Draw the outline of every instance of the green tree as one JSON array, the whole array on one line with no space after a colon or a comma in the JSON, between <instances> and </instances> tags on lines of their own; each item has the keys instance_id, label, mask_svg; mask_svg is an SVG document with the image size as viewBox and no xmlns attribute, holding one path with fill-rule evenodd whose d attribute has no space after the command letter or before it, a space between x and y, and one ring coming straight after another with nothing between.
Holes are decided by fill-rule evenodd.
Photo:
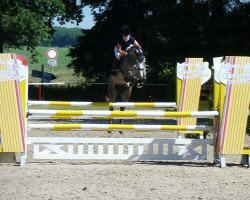
<instances>
[{"instance_id":1,"label":"green tree","mask_svg":"<svg viewBox=\"0 0 250 200\"><path fill-rule=\"evenodd\" d=\"M184 61L184 57L203 57L210 62L214 56L233 55L249 55L250 51L249 39L250 31L249 11L250 3L244 3L239 0L155 0L89 0L85 0L83 5L88 5L92 7L96 23L92 30L84 31L85 35L80 38L79 43L69 52L74 61L68 66L75 70L76 74L82 75L88 78L104 79L110 69L114 58L113 51L116 40L120 33L120 27L125 24L131 27L132 33L140 43L147 54L147 62L151 66L152 70L150 81L155 82L167 82L170 86L174 81L174 67L177 61Z\"/></svg>"},{"instance_id":2,"label":"green tree","mask_svg":"<svg viewBox=\"0 0 250 200\"><path fill-rule=\"evenodd\" d=\"M58 27L54 27L55 32L54 32L53 36L49 41L41 43L41 46L64 47L71 47L77 45L78 41L78 37L82 35L82 32L80 28L74 28Z\"/></svg>"},{"instance_id":3,"label":"green tree","mask_svg":"<svg viewBox=\"0 0 250 200\"><path fill-rule=\"evenodd\" d=\"M53 20L56 16L61 24L71 20L76 20L78 24L83 18L81 9L83 6L81 3L76 5L76 0L35 0L37 1L29 0L1 0L0 3L0 53L2 53L4 47L9 47L20 48L27 47L27 49L31 51L35 54L35 47L51 38L51 36L54 32L53 27Z\"/></svg>"},{"instance_id":4,"label":"green tree","mask_svg":"<svg viewBox=\"0 0 250 200\"><path fill-rule=\"evenodd\" d=\"M73 58L73 61L70 67L74 68L75 72L80 75L84 76L87 78L94 78L103 79L109 71L113 63L114 57L113 50L117 40L120 35L120 29L124 24L128 24L132 31L132 33L141 44L143 44L143 50L153 49L148 47L148 45L157 44L156 42L152 42L158 36L151 37L153 29L154 25L152 21L148 20L151 13L150 8L154 3L156 1L151 1L139 0L135 1L121 0L114 0L110 1L85 1L85 5L89 5L93 7L93 12L96 23L94 27L90 30L84 30L84 36L80 38L80 43L76 47L72 49L70 54ZM147 57L149 58L148 62L151 63L150 59L154 57ZM99 8L98 12L96 12L95 8ZM151 41L148 40L150 37Z\"/></svg>"},{"instance_id":5,"label":"green tree","mask_svg":"<svg viewBox=\"0 0 250 200\"><path fill-rule=\"evenodd\" d=\"M165 67L173 69L177 60L184 59L188 52L192 51L200 39L199 35L200 31L196 28L195 23L199 23L199 25L203 23L202 19L207 17L200 18L194 21L198 14L194 13L202 3L195 3L191 0L187 2L183 1L173 0L166 1L162 0L157 1L149 0L139 0L135 1L129 0L118 0L104 1L90 0L85 2L86 4L92 6L96 24L90 31L85 32L85 36L81 37L80 42L76 47L71 50L70 54L73 58L73 62L71 63L70 67L74 68L75 72L89 78L104 78L110 69L114 58L113 53L113 49L117 39L120 34L120 29L122 25L126 24L130 26L132 33L142 45L144 51L147 52L147 62L152 68L150 80L156 82L161 82L165 72L174 71L172 70L164 70ZM99 12L95 12L95 8L100 8ZM185 43L189 42L188 47L185 47ZM195 52L201 52L198 48Z\"/></svg>"},{"instance_id":6,"label":"green tree","mask_svg":"<svg viewBox=\"0 0 250 200\"><path fill-rule=\"evenodd\" d=\"M211 12L211 16L209 20L208 32L207 37L207 48L208 56L212 57L220 55L249 55L250 51L250 44L249 40L250 30L250 19L249 15L250 11L250 2L247 0L245 4L243 1L237 0L210 0L209 4Z\"/></svg>"}]
</instances>

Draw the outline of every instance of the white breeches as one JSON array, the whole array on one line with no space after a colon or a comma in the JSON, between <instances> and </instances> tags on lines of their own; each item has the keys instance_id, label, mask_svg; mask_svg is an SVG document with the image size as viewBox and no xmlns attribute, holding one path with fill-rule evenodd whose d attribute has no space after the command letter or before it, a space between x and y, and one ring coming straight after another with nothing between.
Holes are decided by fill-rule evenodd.
<instances>
[{"instance_id":1,"label":"white breeches","mask_svg":"<svg viewBox=\"0 0 250 200\"><path fill-rule=\"evenodd\" d=\"M120 55L120 52L119 54L118 50L117 47L114 48L114 52L116 59L119 59Z\"/></svg>"}]
</instances>

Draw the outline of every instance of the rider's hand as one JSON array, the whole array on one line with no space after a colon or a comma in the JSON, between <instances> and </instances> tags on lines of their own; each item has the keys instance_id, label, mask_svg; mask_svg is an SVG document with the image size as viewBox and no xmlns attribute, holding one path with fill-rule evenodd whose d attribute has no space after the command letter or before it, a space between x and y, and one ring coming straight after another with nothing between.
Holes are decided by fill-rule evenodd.
<instances>
[{"instance_id":1,"label":"rider's hand","mask_svg":"<svg viewBox=\"0 0 250 200\"><path fill-rule=\"evenodd\" d=\"M126 56L127 56L128 53L127 52L123 52L123 55Z\"/></svg>"}]
</instances>

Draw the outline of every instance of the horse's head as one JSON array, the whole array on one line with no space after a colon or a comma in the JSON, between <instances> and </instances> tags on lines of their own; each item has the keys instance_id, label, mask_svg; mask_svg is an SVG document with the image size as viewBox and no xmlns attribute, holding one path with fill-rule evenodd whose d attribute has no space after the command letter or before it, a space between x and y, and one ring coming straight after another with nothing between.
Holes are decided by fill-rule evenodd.
<instances>
[{"instance_id":1,"label":"horse's head","mask_svg":"<svg viewBox=\"0 0 250 200\"><path fill-rule=\"evenodd\" d=\"M135 61L137 58L141 63L145 57L143 51L137 46L135 46L131 45L131 46L127 48L127 51L129 59Z\"/></svg>"},{"instance_id":2,"label":"horse's head","mask_svg":"<svg viewBox=\"0 0 250 200\"><path fill-rule=\"evenodd\" d=\"M126 69L128 73L124 73L130 76L126 78L129 78L135 84L138 86L140 85L141 86L145 83L146 79L146 66L147 68L145 56L142 50L137 46L130 46L127 51L128 54L126 60L127 58L128 63L127 67L123 68L124 72Z\"/></svg>"}]
</instances>

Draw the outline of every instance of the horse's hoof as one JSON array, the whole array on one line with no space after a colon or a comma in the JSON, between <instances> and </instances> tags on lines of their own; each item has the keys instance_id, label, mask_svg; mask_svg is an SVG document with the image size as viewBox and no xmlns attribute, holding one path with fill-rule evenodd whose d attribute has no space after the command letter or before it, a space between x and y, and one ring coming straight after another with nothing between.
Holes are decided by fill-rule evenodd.
<instances>
[{"instance_id":1,"label":"horse's hoof","mask_svg":"<svg viewBox=\"0 0 250 200\"><path fill-rule=\"evenodd\" d=\"M120 134L123 134L123 131L119 131Z\"/></svg>"},{"instance_id":2,"label":"horse's hoof","mask_svg":"<svg viewBox=\"0 0 250 200\"><path fill-rule=\"evenodd\" d=\"M112 131L107 131L107 133L112 133Z\"/></svg>"}]
</instances>

